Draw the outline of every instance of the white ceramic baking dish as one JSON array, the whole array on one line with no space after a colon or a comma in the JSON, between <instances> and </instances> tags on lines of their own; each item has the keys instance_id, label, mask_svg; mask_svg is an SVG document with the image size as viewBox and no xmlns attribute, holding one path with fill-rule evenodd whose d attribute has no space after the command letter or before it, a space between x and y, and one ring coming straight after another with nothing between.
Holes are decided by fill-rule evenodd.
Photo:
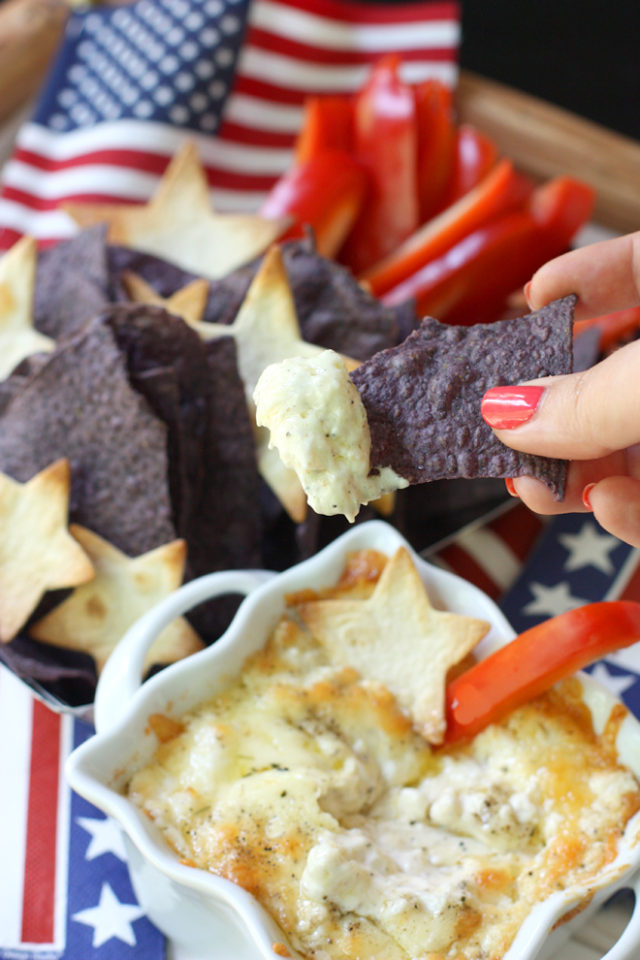
<instances>
[{"instance_id":1,"label":"white ceramic baking dish","mask_svg":"<svg viewBox=\"0 0 640 960\"><path fill-rule=\"evenodd\" d=\"M185 585L140 620L124 637L105 667L97 688L95 708L97 734L77 749L67 761L67 774L71 787L117 821L124 832L132 881L139 901L151 920L186 954L208 960L275 960L274 944L286 942L282 932L251 895L229 881L182 864L154 826L121 792L132 771L149 759L158 743L146 719L157 711L176 716L216 693L240 670L245 657L262 646L284 608L283 595L302 588L329 586L339 578L347 552L363 548L374 548L391 555L401 544L410 550L435 606L486 619L493 625L477 650L481 657L513 637L513 631L493 602L479 589L419 558L394 528L379 520L354 527L312 558L276 576L262 571L234 571L211 574ZM637 960L640 956L640 883L634 878L640 868L640 813L629 822L616 859L589 889L577 887L554 895L531 912L503 960L546 960L555 956L569 935L615 891L625 888L637 889L635 910L620 939L606 954L606 960ZM175 618L209 597L227 593L244 594L244 599L228 631L214 645L170 667L140 685L146 651L160 631ZM621 725L617 743L620 759L640 777L640 725L629 715ZM591 710L597 730L602 729L617 699L586 675L581 675L585 701Z\"/></svg>"}]
</instances>

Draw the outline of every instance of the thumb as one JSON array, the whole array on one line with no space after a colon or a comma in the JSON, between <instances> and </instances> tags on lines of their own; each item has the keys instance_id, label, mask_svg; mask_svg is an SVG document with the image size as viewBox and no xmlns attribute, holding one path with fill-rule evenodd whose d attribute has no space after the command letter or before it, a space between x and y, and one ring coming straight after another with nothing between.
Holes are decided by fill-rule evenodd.
<instances>
[{"instance_id":1,"label":"thumb","mask_svg":"<svg viewBox=\"0 0 640 960\"><path fill-rule=\"evenodd\" d=\"M595 459L640 442L640 340L620 349L598 364L585 372L530 381L525 384L492 388L485 393L482 403L482 416L503 443L512 448L534 454L573 460Z\"/></svg>"}]
</instances>

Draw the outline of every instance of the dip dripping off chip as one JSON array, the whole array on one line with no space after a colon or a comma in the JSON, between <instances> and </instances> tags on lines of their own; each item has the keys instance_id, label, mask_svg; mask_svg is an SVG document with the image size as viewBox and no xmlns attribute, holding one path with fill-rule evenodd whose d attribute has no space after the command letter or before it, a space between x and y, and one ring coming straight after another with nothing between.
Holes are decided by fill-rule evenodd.
<instances>
[{"instance_id":1,"label":"dip dripping off chip","mask_svg":"<svg viewBox=\"0 0 640 960\"><path fill-rule=\"evenodd\" d=\"M446 478L503 477L532 476L544 482L559 501L564 497L567 464L563 460L540 457L514 451L501 443L480 415L483 393L492 386L511 384L547 376L572 372L572 325L575 297L571 295L525 317L466 327L446 325L428 317L401 345L377 354L350 375L360 394L366 411L371 438L371 467L389 467L412 484Z\"/></svg>"},{"instance_id":2,"label":"dip dripping off chip","mask_svg":"<svg viewBox=\"0 0 640 960\"><path fill-rule=\"evenodd\" d=\"M236 344L238 368L245 390L247 405L252 419L254 414L253 391L263 370L270 364L291 356L315 356L322 352L320 348L305 341L302 337L295 310L295 306L279 246L273 246L264 258L232 324L198 324L198 333L209 341L219 337L232 337ZM256 440L259 471L292 518L299 523L304 519L306 504L304 493L294 473L284 467L276 454L268 446L264 431L257 431Z\"/></svg>"}]
</instances>

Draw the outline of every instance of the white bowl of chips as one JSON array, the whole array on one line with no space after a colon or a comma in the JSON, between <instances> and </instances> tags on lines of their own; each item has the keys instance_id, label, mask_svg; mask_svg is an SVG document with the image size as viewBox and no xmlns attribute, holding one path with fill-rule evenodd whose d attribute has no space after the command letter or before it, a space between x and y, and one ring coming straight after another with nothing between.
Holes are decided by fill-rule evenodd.
<instances>
[{"instance_id":1,"label":"white bowl of chips","mask_svg":"<svg viewBox=\"0 0 640 960\"><path fill-rule=\"evenodd\" d=\"M320 591L335 585L353 551L379 551L391 558L407 550L435 612L448 611L469 622L486 621L490 628L473 653L481 658L514 637L512 629L492 601L477 588L419 558L396 530L380 520L358 525L310 559L276 576L262 571L234 571L213 574L187 584L146 615L129 631L109 660L99 682L95 704L97 734L70 755L66 773L73 788L118 822L124 833L133 885L144 911L185 955L215 960L304 956L296 932L288 936L263 904L239 884L198 866L181 852L179 840L170 847L156 818L156 822L126 795L128 787L150 765L164 736L156 721L159 715L169 723L169 748L185 714L224 691L240 674L247 658L262 650L285 609L286 597L307 590ZM588 915L617 890L634 887L634 875L640 866L640 814L631 812L614 853L596 874L550 893L525 912L506 952L493 954L509 960L545 960L555 955L562 943ZM246 595L229 629L215 645L171 666L142 684L145 653L164 626L202 601L227 592ZM589 710L595 731L602 731L615 713L617 717L616 760L640 780L640 727L629 714L620 722L620 702L585 675L579 675L580 700ZM640 909L636 895L636 909L620 940L607 954L607 960L633 960L640 950ZM522 793L512 806L527 826L527 801ZM384 957L416 957L420 954L405 945ZM398 794L414 803L418 794L409 786ZM475 795L473 782L465 782L460 794ZM332 955L315 942L316 955L324 960ZM335 870L329 880L329 890L339 887ZM380 692L375 680L365 688ZM373 949L366 956L383 956ZM349 674L348 683L361 683Z\"/></svg>"}]
</instances>

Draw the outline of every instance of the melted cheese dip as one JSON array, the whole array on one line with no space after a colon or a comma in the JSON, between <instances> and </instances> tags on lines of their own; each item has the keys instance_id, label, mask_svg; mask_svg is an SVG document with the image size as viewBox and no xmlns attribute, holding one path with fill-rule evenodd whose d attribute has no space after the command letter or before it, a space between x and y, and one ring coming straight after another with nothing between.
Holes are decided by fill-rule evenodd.
<instances>
[{"instance_id":1,"label":"melted cheese dip","mask_svg":"<svg viewBox=\"0 0 640 960\"><path fill-rule=\"evenodd\" d=\"M361 506L387 493L408 486L408 482L387 466L370 473L370 436L366 413L359 392L350 379L343 361L337 353L328 350L312 358L290 358L267 367L260 376L253 396L256 407L256 422L270 431L270 447L276 447L283 463L297 474L312 509L323 515L343 514L352 522Z\"/></svg>"},{"instance_id":2,"label":"melted cheese dip","mask_svg":"<svg viewBox=\"0 0 640 960\"><path fill-rule=\"evenodd\" d=\"M254 894L278 921L293 947L305 957L332 960L500 960L532 906L555 891L588 881L615 857L617 842L629 818L640 808L640 790L633 775L617 763L613 745L620 716L611 718L602 736L596 737L576 679L567 682L482 732L469 744L433 753L384 687L363 681L351 668L335 669L309 633L299 626L292 605L263 650L248 660L241 675L220 694L180 719L151 718L160 743L151 763L132 777L127 794L152 818L183 861L229 879Z\"/></svg>"}]
</instances>

